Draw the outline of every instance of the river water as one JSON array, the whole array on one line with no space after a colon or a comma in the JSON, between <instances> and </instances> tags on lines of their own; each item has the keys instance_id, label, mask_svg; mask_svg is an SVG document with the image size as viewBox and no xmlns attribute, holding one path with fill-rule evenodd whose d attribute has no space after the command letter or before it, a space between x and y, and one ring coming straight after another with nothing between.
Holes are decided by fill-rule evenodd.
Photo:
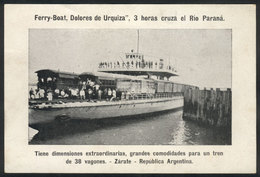
<instances>
[{"instance_id":1,"label":"river water","mask_svg":"<svg viewBox=\"0 0 260 177\"><path fill-rule=\"evenodd\" d=\"M83 121L77 120L71 120L67 122L59 123L53 123L40 127L36 127L39 131L28 144L62 145L231 145L231 136L229 132L222 129L218 129L198 124L197 122L187 121L182 119L182 110L176 110L170 112L136 117L95 120L87 120Z\"/></svg>"}]
</instances>

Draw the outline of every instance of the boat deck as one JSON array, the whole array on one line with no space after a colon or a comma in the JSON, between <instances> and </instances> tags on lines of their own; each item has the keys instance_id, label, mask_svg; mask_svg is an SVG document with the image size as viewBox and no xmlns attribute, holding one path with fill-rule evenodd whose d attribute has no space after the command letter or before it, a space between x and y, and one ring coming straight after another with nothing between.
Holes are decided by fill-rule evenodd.
<instances>
[{"instance_id":1,"label":"boat deck","mask_svg":"<svg viewBox=\"0 0 260 177\"><path fill-rule=\"evenodd\" d=\"M153 98L145 99L131 100L127 100L107 101L103 100L101 101L97 101L75 100L60 100L46 101L42 100L36 101L32 104L31 103L30 108L44 109L45 108L60 108L79 107L85 107L104 106L118 105L135 104L147 103L160 102L164 102L170 100L179 99L183 99L183 96L174 96L176 97L160 98Z\"/></svg>"}]
</instances>

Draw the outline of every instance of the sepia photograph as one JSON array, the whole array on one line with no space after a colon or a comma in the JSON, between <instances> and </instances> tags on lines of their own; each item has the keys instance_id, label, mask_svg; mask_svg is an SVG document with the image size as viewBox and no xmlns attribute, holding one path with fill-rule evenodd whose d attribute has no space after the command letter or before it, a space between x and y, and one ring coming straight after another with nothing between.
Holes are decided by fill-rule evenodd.
<instances>
[{"instance_id":1,"label":"sepia photograph","mask_svg":"<svg viewBox=\"0 0 260 177\"><path fill-rule=\"evenodd\" d=\"M256 120L256 67L256 5L215 5L127 4L37 4L31 5L11 4L5 6L4 75L4 153L5 173L55 173L70 174L74 173L89 174L202 174L255 173L257 152Z\"/></svg>"},{"instance_id":2,"label":"sepia photograph","mask_svg":"<svg viewBox=\"0 0 260 177\"><path fill-rule=\"evenodd\" d=\"M28 145L35 145L184 145L232 145L232 34L232 29L65 29L38 29L31 28L28 32L28 115Z\"/></svg>"}]
</instances>

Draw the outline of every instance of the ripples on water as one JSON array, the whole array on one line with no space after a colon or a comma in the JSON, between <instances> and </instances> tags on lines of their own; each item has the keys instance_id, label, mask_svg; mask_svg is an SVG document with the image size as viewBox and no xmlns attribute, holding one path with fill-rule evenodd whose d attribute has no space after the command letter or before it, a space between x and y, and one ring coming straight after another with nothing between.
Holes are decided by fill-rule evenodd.
<instances>
[{"instance_id":1,"label":"ripples on water","mask_svg":"<svg viewBox=\"0 0 260 177\"><path fill-rule=\"evenodd\" d=\"M64 144L79 145L83 144L90 145L220 145L231 144L231 136L229 131L225 131L205 126L199 125L198 123L190 121L184 121L182 118L182 109L181 111L177 111L160 114L155 114L148 116L125 118L120 118L96 120L87 120L83 121L77 120L72 120L61 124L56 122L40 127L33 127L39 129L39 133L35 135L33 139L28 143L33 144Z\"/></svg>"}]
</instances>

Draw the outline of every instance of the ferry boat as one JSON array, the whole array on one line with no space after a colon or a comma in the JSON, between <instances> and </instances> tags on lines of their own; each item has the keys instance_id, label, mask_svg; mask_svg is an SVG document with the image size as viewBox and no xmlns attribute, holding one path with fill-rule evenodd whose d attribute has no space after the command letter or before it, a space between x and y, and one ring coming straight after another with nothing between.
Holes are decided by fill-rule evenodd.
<instances>
[{"instance_id":1,"label":"ferry boat","mask_svg":"<svg viewBox=\"0 0 260 177\"><path fill-rule=\"evenodd\" d=\"M165 64L163 58L156 61L148 60L142 53L132 51L125 54L125 58L120 61L106 61L99 64L97 72L86 72L79 74L46 69L36 71L38 77L37 90L43 90L42 96L33 99L29 98L29 126L55 121L64 121L72 119L99 119L138 116L139 115L165 111L184 107L184 98L183 93L185 89L191 88L194 86L180 84L170 81L170 77L175 77L179 75L174 67Z\"/></svg>"}]
</instances>

